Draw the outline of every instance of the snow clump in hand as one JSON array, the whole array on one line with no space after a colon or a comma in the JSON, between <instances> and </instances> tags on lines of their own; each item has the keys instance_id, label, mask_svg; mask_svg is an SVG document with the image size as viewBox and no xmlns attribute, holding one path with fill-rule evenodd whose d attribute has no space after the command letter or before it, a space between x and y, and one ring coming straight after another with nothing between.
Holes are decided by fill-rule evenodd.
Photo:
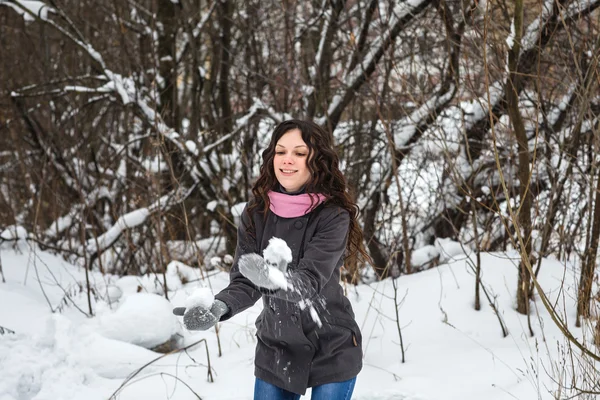
<instances>
[{"instance_id":1,"label":"snow clump in hand","mask_svg":"<svg viewBox=\"0 0 600 400\"><path fill-rule=\"evenodd\" d=\"M268 246L263 250L263 256L265 260L269 266L275 267L282 272L286 272L287 266L293 259L292 253L286 242L282 239L274 237L269 240Z\"/></svg>"},{"instance_id":2,"label":"snow clump in hand","mask_svg":"<svg viewBox=\"0 0 600 400\"><path fill-rule=\"evenodd\" d=\"M266 262L269 267L269 279L273 285L285 290L288 290L288 283L284 273L286 273L288 264L293 261L292 251L284 240L276 237L274 237L269 240L269 244L263 251L263 255Z\"/></svg>"},{"instance_id":3,"label":"snow clump in hand","mask_svg":"<svg viewBox=\"0 0 600 400\"><path fill-rule=\"evenodd\" d=\"M196 307L199 307L203 309L208 310L212 307L214 301L214 297L211 290L205 287L201 287L196 289L186 300L185 307L189 310Z\"/></svg>"}]
</instances>

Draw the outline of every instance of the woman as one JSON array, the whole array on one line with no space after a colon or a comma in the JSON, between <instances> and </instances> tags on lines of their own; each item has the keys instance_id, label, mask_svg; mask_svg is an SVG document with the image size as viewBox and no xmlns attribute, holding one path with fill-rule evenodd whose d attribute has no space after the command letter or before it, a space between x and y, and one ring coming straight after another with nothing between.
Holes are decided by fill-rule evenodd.
<instances>
[{"instance_id":1,"label":"woman","mask_svg":"<svg viewBox=\"0 0 600 400\"><path fill-rule=\"evenodd\" d=\"M184 323L189 330L204 330L250 307L262 296L264 307L256 322L258 340L255 361L255 400L296 400L312 386L312 400L335 399L350 399L357 376L362 366L361 334L349 301L344 295L340 282L340 269L345 259L358 256L368 260L362 242L362 233L357 222L358 208L347 193L346 181L338 167L339 159L333 148L332 136L311 121L290 120L277 125L268 148L264 151L260 175L252 190L254 197L243 212L238 230L238 242L229 285L217 295L210 310L200 307L189 309L184 316ZM282 239L287 246L273 249L278 239ZM284 272L277 281L274 269Z\"/></svg>"}]
</instances>

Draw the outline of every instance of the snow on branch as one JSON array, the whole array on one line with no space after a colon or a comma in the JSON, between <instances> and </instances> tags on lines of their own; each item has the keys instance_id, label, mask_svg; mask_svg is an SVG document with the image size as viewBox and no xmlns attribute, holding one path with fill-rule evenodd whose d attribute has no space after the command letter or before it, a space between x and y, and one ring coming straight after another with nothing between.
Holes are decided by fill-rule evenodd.
<instances>
[{"instance_id":1,"label":"snow on branch","mask_svg":"<svg viewBox=\"0 0 600 400\"><path fill-rule=\"evenodd\" d=\"M566 16L569 19L576 19L580 18L582 14L587 14L591 11L597 8L600 4L600 0L580 0L574 2L569 5L567 9Z\"/></svg>"},{"instance_id":2,"label":"snow on branch","mask_svg":"<svg viewBox=\"0 0 600 400\"><path fill-rule=\"evenodd\" d=\"M175 205L185 200L194 191L195 185L190 188L185 188L181 187L162 197L148 207L138 209L121 216L113 226L109 228L106 232L99 236L88 240L85 246L87 252L94 254L104 251L112 245L121 235L124 231L141 225L147 221L148 217L157 212L162 211L166 211Z\"/></svg>"},{"instance_id":3,"label":"snow on branch","mask_svg":"<svg viewBox=\"0 0 600 400\"><path fill-rule=\"evenodd\" d=\"M46 237L52 238L60 236L63 232L71 227L84 208L93 208L99 199L105 198L109 198L110 194L106 187L100 187L95 189L84 197L85 201L85 204L79 203L74 205L68 213L60 217L52 223L48 229L44 233Z\"/></svg>"},{"instance_id":4,"label":"snow on branch","mask_svg":"<svg viewBox=\"0 0 600 400\"><path fill-rule=\"evenodd\" d=\"M188 170L195 171L195 162L190 156L189 152L185 145L179 141L180 136L177 132L166 125L159 114L150 105L150 99L145 98L137 88L134 79L130 77L125 77L108 69L101 55L88 43L77 38L57 23L49 19L41 20L52 26L80 47L84 49L88 55L98 63L104 75L99 78L104 80L104 85L97 88L89 88L81 86L68 85L59 90L92 93L115 93L124 105L131 103L135 103L142 113L149 125L155 127L159 135L163 137L173 144L179 151ZM18 97L22 95L21 91L12 93L12 97ZM197 183L198 177L192 173L192 177Z\"/></svg>"},{"instance_id":5,"label":"snow on branch","mask_svg":"<svg viewBox=\"0 0 600 400\"><path fill-rule=\"evenodd\" d=\"M522 44L521 54L529 50L538 43L541 31L540 26L543 22L547 21L549 17L553 14L554 4L554 0L545 0L542 6L542 11L539 17L534 20L527 28L521 42Z\"/></svg>"},{"instance_id":6,"label":"snow on branch","mask_svg":"<svg viewBox=\"0 0 600 400\"><path fill-rule=\"evenodd\" d=\"M150 214L149 209L147 208L142 208L123 215L117 221L108 231L96 238L89 239L87 245L87 251L93 254L104 250L114 243L118 238L126 229L135 227L144 223Z\"/></svg>"},{"instance_id":7,"label":"snow on branch","mask_svg":"<svg viewBox=\"0 0 600 400\"><path fill-rule=\"evenodd\" d=\"M408 21L404 20L408 17L411 19L418 13L417 9L430 2L427 0L413 0L415 1L399 2L395 7L394 12L392 12L390 22L390 28L380 37L379 37L370 44L369 49L364 58L344 79L344 87L354 87L363 74L379 61L385 50L394 40L401 27L405 25Z\"/></svg>"},{"instance_id":8,"label":"snow on branch","mask_svg":"<svg viewBox=\"0 0 600 400\"><path fill-rule=\"evenodd\" d=\"M333 10L325 10L324 13L326 17L324 23L322 30L318 48L316 55L314 64L309 70L310 75L313 80L316 78L317 74L321 67L323 56L324 49L327 43L327 39L331 34L331 30L334 29L334 21L333 21L336 17L336 13L333 12ZM324 10L326 5L326 1L324 1L322 6Z\"/></svg>"},{"instance_id":9,"label":"snow on branch","mask_svg":"<svg viewBox=\"0 0 600 400\"><path fill-rule=\"evenodd\" d=\"M43 19L47 19L48 12L57 12L51 7L50 7L41 1L23 0L0 0L0 6L3 5L13 8L15 11L23 17L25 21L33 21L37 18Z\"/></svg>"},{"instance_id":10,"label":"snow on branch","mask_svg":"<svg viewBox=\"0 0 600 400\"><path fill-rule=\"evenodd\" d=\"M424 123L426 119L440 107L446 104L452 99L454 92L454 85L450 85L450 88L444 93L438 93L424 103L409 115L401 120L395 128L394 139L394 143L397 150L401 147L408 143L417 131L417 127Z\"/></svg>"},{"instance_id":11,"label":"snow on branch","mask_svg":"<svg viewBox=\"0 0 600 400\"><path fill-rule=\"evenodd\" d=\"M203 148L203 153L209 152L219 145L229 140L240 132L244 128L248 126L248 124L253 117L265 114L272 118L277 123L281 122L287 119L292 119L291 115L284 113L278 113L259 99L254 98L254 103L245 115L241 117L236 121L236 125L232 132L223 136L215 142L208 145Z\"/></svg>"},{"instance_id":12,"label":"snow on branch","mask_svg":"<svg viewBox=\"0 0 600 400\"><path fill-rule=\"evenodd\" d=\"M502 82L493 82L489 87L489 101L487 98L487 94L475 100L462 102L461 106L464 116L464 127L467 131L481 121L488 118L490 112L497 107L505 96L506 81ZM544 4L541 16L533 21L527 28L522 40L521 57L526 57L532 51L536 51L535 47L541 39L540 34L551 34L546 32L549 24L555 21L562 9L554 5L554 0L546 0ZM576 5L587 4L586 8L587 12L591 11L594 4L597 6L600 0L583 0L572 4L568 9L583 12L583 9ZM575 11L566 13L571 17L575 18ZM505 110L499 108L499 114ZM519 68L520 73L526 73ZM563 27L563 24L558 24L559 27ZM496 115L497 119L499 119L500 115ZM522 59L521 62L527 61Z\"/></svg>"},{"instance_id":13,"label":"snow on branch","mask_svg":"<svg viewBox=\"0 0 600 400\"><path fill-rule=\"evenodd\" d=\"M558 17L563 23L569 20L576 20L596 9L600 4L600 0L577 0L565 7L556 3L554 0L545 0L543 4L542 11L539 17L534 20L527 28L521 42L522 44L521 55L526 52L532 50L538 44L543 31L546 35L549 33L544 31L547 27L548 23L555 21Z\"/></svg>"},{"instance_id":14,"label":"snow on branch","mask_svg":"<svg viewBox=\"0 0 600 400\"><path fill-rule=\"evenodd\" d=\"M553 131L555 129L554 125L564 116L569 109L569 105L574 101L579 93L578 92L579 86L576 84L571 84L568 89L565 95L562 96L557 105L553 105L548 111L546 116L547 128L551 127ZM538 117L539 121L544 121L543 114Z\"/></svg>"},{"instance_id":15,"label":"snow on branch","mask_svg":"<svg viewBox=\"0 0 600 400\"><path fill-rule=\"evenodd\" d=\"M103 94L110 93L113 91L105 87L94 88L78 85L68 85L61 88L44 91L32 93L24 93L25 88L20 89L20 91L11 91L11 97L37 97L47 95L63 95L69 93Z\"/></svg>"},{"instance_id":16,"label":"snow on branch","mask_svg":"<svg viewBox=\"0 0 600 400\"><path fill-rule=\"evenodd\" d=\"M207 12L193 29L192 32L192 38L189 37L189 35L184 36L182 43L178 46L179 50L175 57L178 64L182 62L182 58L189 48L189 42L198 38L199 34L203 30L212 14L218 2L214 1Z\"/></svg>"},{"instance_id":17,"label":"snow on branch","mask_svg":"<svg viewBox=\"0 0 600 400\"><path fill-rule=\"evenodd\" d=\"M211 6L207 12L201 20L196 26L193 30L193 35L194 39L198 38L199 35L208 21L214 10L217 3L217 1L213 2Z\"/></svg>"},{"instance_id":18,"label":"snow on branch","mask_svg":"<svg viewBox=\"0 0 600 400\"><path fill-rule=\"evenodd\" d=\"M405 26L415 18L426 8L432 3L432 0L410 0L397 3L391 15L389 24L390 28L386 32L371 43L368 51L363 58L343 79L342 85L343 89L341 93L336 94L333 98L328 108L326 115L316 121L322 125L324 125L327 119L332 120L334 128L339 119L343 110L346 106L353 98L357 90L375 70L376 66L387 49L388 49Z\"/></svg>"}]
</instances>

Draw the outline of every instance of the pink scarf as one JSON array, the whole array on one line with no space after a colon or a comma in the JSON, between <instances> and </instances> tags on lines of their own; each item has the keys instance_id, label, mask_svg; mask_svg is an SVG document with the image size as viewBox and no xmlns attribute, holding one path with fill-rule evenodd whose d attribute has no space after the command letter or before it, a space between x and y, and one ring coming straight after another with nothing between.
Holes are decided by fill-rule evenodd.
<instances>
[{"instance_id":1,"label":"pink scarf","mask_svg":"<svg viewBox=\"0 0 600 400\"><path fill-rule=\"evenodd\" d=\"M268 194L270 201L270 210L277 215L284 218L293 218L305 215L311 211L326 200L326 196L319 194L311 194L305 193L297 195L290 195L273 191L269 191ZM311 207L311 195L314 203Z\"/></svg>"}]
</instances>

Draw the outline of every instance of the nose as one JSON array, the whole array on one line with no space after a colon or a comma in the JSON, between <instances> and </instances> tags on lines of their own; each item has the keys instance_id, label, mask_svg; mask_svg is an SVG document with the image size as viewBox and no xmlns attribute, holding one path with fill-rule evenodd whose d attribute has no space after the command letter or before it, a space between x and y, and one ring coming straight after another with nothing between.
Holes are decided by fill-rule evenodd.
<instances>
[{"instance_id":1,"label":"nose","mask_svg":"<svg viewBox=\"0 0 600 400\"><path fill-rule=\"evenodd\" d=\"M286 155L285 157L284 155L283 162L285 164L293 164L293 160L291 156L290 155Z\"/></svg>"}]
</instances>

